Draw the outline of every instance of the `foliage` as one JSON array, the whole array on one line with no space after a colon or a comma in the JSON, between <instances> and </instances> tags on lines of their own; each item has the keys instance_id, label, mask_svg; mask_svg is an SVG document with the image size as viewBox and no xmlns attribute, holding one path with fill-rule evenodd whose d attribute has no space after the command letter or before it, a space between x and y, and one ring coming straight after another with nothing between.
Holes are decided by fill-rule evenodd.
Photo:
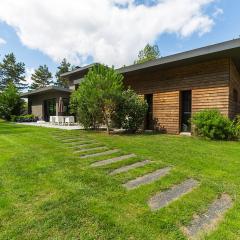
<instances>
[{"instance_id":1,"label":"foliage","mask_svg":"<svg viewBox=\"0 0 240 240\"><path fill-rule=\"evenodd\" d=\"M89 71L76 93L72 96L71 100L72 112L76 113L79 117L79 121L86 127L94 127L98 124L105 124L107 128L108 134L110 131L110 125L112 117L115 111L116 105L121 95L123 88L122 82L123 76L117 73L114 68L110 68L106 66L98 64L91 69ZM89 124L86 122L90 120Z\"/></svg>"},{"instance_id":2,"label":"foliage","mask_svg":"<svg viewBox=\"0 0 240 240\"><path fill-rule=\"evenodd\" d=\"M18 90L13 83L9 83L2 93L0 93L0 117L6 120L10 120L12 115L20 115L22 112L24 106L24 102L21 98L19 93Z\"/></svg>"},{"instance_id":3,"label":"foliage","mask_svg":"<svg viewBox=\"0 0 240 240\"><path fill-rule=\"evenodd\" d=\"M240 138L240 115L238 115L235 119L234 121L235 131L236 138Z\"/></svg>"},{"instance_id":4,"label":"foliage","mask_svg":"<svg viewBox=\"0 0 240 240\"><path fill-rule=\"evenodd\" d=\"M67 62L66 58L64 58L61 63L59 67L58 65L58 70L55 75L57 82L56 80L56 85L60 87L68 87L68 82L65 78L61 77L61 74L68 72L71 70L71 64L68 62Z\"/></svg>"},{"instance_id":5,"label":"foliage","mask_svg":"<svg viewBox=\"0 0 240 240\"><path fill-rule=\"evenodd\" d=\"M15 55L12 53L6 55L5 56L0 64L0 91L2 91L6 88L8 84L12 83L20 90L21 90L27 87L27 86L25 78L25 64L21 62L17 62L16 59Z\"/></svg>"},{"instance_id":6,"label":"foliage","mask_svg":"<svg viewBox=\"0 0 240 240\"><path fill-rule=\"evenodd\" d=\"M49 85L53 84L52 78L52 74L51 73L46 65L42 65L44 66L39 66L39 68L35 70L34 74L32 74L31 79L33 82L31 86L30 87L31 89L35 89L42 88L49 86Z\"/></svg>"},{"instance_id":7,"label":"foliage","mask_svg":"<svg viewBox=\"0 0 240 240\"><path fill-rule=\"evenodd\" d=\"M158 46L156 45L150 46L152 45L148 44L144 47L144 49L140 51L138 55L138 59L133 63L138 64L139 64L152 60L158 59L160 56L160 52Z\"/></svg>"},{"instance_id":8,"label":"foliage","mask_svg":"<svg viewBox=\"0 0 240 240\"><path fill-rule=\"evenodd\" d=\"M235 138L235 126L233 122L229 119L221 114L218 110L204 110L195 114L192 119L192 122L195 127L195 131L197 135L211 139L216 140L230 140L234 138Z\"/></svg>"},{"instance_id":9,"label":"foliage","mask_svg":"<svg viewBox=\"0 0 240 240\"><path fill-rule=\"evenodd\" d=\"M14 122L34 122L38 119L37 118L35 115L31 114L26 114L28 115L22 115L18 116L14 115L11 116L11 121Z\"/></svg>"},{"instance_id":10,"label":"foliage","mask_svg":"<svg viewBox=\"0 0 240 240\"><path fill-rule=\"evenodd\" d=\"M114 122L118 128L122 128L127 130L129 132L134 133L143 125L145 116L147 109L147 102L139 97L133 90L128 89L122 93L121 99L117 105L117 106L114 118Z\"/></svg>"}]
</instances>

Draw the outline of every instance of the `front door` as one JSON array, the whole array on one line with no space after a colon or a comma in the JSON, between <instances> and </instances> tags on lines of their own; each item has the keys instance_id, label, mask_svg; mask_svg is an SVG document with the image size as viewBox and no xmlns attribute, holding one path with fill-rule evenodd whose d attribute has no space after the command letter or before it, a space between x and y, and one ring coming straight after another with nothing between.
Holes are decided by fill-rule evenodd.
<instances>
[{"instance_id":1,"label":"front door","mask_svg":"<svg viewBox=\"0 0 240 240\"><path fill-rule=\"evenodd\" d=\"M154 126L153 121L153 94L149 94L145 95L145 100L147 101L148 107L148 108L145 120L145 130L153 130Z\"/></svg>"},{"instance_id":2,"label":"front door","mask_svg":"<svg viewBox=\"0 0 240 240\"><path fill-rule=\"evenodd\" d=\"M44 103L44 120L47 122L49 122L50 116L56 116L56 99L47 99L49 100L45 100Z\"/></svg>"},{"instance_id":3,"label":"front door","mask_svg":"<svg viewBox=\"0 0 240 240\"><path fill-rule=\"evenodd\" d=\"M181 94L181 98L180 102L181 102L180 108L181 118L181 132L191 132L191 125L192 107L192 92L190 91L182 91Z\"/></svg>"}]
</instances>

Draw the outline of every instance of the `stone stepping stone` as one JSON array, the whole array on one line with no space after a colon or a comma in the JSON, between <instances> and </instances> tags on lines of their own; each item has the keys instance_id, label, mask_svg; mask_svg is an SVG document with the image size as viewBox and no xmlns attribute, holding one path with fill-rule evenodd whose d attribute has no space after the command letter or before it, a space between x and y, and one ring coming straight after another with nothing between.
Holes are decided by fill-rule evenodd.
<instances>
[{"instance_id":1,"label":"stone stepping stone","mask_svg":"<svg viewBox=\"0 0 240 240\"><path fill-rule=\"evenodd\" d=\"M161 169L160 169L156 171L143 176L139 177L124 184L122 185L125 187L129 190L134 189L142 185L149 184L165 176L170 172L171 168L169 167Z\"/></svg>"},{"instance_id":2,"label":"stone stepping stone","mask_svg":"<svg viewBox=\"0 0 240 240\"><path fill-rule=\"evenodd\" d=\"M79 141L73 142L66 142L63 144L70 146L74 146L72 145L76 146L85 144L90 143L88 144L92 143L91 144L96 142L93 140L84 140L80 141L78 142Z\"/></svg>"},{"instance_id":3,"label":"stone stepping stone","mask_svg":"<svg viewBox=\"0 0 240 240\"><path fill-rule=\"evenodd\" d=\"M150 163L152 161L148 160L143 161L139 162L129 165L125 166L124 166L115 170L110 173L110 175L115 175L121 173L128 172L130 170L145 166L146 165Z\"/></svg>"},{"instance_id":4,"label":"stone stepping stone","mask_svg":"<svg viewBox=\"0 0 240 240\"><path fill-rule=\"evenodd\" d=\"M183 231L189 239L198 239L202 236L200 235L206 234L211 231L215 229L219 223L223 218L225 213L231 208L233 204L232 200L230 196L226 194L223 194L220 198L214 201L209 207L206 213L203 214L194 218L188 227L183 228Z\"/></svg>"},{"instance_id":5,"label":"stone stepping stone","mask_svg":"<svg viewBox=\"0 0 240 240\"><path fill-rule=\"evenodd\" d=\"M79 157L83 159L84 158L90 158L100 156L108 155L119 152L119 150L117 149L113 149L115 150L111 150L103 152L92 154L84 155Z\"/></svg>"},{"instance_id":6,"label":"stone stepping stone","mask_svg":"<svg viewBox=\"0 0 240 240\"><path fill-rule=\"evenodd\" d=\"M60 140L64 143L70 143L80 141L85 141L88 139L79 138L76 138L72 139Z\"/></svg>"},{"instance_id":7,"label":"stone stepping stone","mask_svg":"<svg viewBox=\"0 0 240 240\"><path fill-rule=\"evenodd\" d=\"M74 151L74 153L78 153L90 151L100 150L104 150L109 149L107 147L103 146L101 147L87 148L79 150Z\"/></svg>"},{"instance_id":8,"label":"stone stepping stone","mask_svg":"<svg viewBox=\"0 0 240 240\"><path fill-rule=\"evenodd\" d=\"M148 203L152 211L155 211L162 208L166 206L172 202L176 200L190 192L196 187L197 187L199 183L195 180L193 179L189 179L184 182L178 185L177 185L166 191L158 193L149 200L149 203Z\"/></svg>"},{"instance_id":9,"label":"stone stepping stone","mask_svg":"<svg viewBox=\"0 0 240 240\"><path fill-rule=\"evenodd\" d=\"M101 161L93 163L93 164L90 165L93 167L97 167L104 166L109 164L114 163L125 160L131 158L136 157L136 155L134 154L128 154L130 155L125 155L118 157L113 158Z\"/></svg>"},{"instance_id":10,"label":"stone stepping stone","mask_svg":"<svg viewBox=\"0 0 240 240\"><path fill-rule=\"evenodd\" d=\"M70 149L83 149L83 147L91 147L92 144L95 148L95 145L99 144L98 145L100 144L93 142L95 143L81 143L76 145L70 146L67 147Z\"/></svg>"}]
</instances>

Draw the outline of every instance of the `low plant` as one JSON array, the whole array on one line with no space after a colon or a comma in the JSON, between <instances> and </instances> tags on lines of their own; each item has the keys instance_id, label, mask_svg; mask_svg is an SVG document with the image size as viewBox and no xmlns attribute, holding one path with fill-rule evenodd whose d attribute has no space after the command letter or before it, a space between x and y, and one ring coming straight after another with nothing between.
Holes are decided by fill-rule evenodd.
<instances>
[{"instance_id":1,"label":"low plant","mask_svg":"<svg viewBox=\"0 0 240 240\"><path fill-rule=\"evenodd\" d=\"M194 127L195 134L199 136L205 137L214 140L231 140L236 138L236 126L233 121L232 121L228 118L224 116L217 110L204 110L195 114L192 119L192 123Z\"/></svg>"},{"instance_id":2,"label":"low plant","mask_svg":"<svg viewBox=\"0 0 240 240\"><path fill-rule=\"evenodd\" d=\"M119 100L118 105L117 103L115 114L113 118L113 122L116 127L125 129L126 130L131 133L135 133L141 126L143 126L145 116L147 109L148 106L146 101L140 98L133 90L129 89L127 90L122 92L121 98Z\"/></svg>"},{"instance_id":3,"label":"low plant","mask_svg":"<svg viewBox=\"0 0 240 240\"><path fill-rule=\"evenodd\" d=\"M14 122L33 122L37 121L37 117L35 115L31 114L26 114L28 115L22 115L18 116L14 115L11 116L11 121Z\"/></svg>"}]
</instances>

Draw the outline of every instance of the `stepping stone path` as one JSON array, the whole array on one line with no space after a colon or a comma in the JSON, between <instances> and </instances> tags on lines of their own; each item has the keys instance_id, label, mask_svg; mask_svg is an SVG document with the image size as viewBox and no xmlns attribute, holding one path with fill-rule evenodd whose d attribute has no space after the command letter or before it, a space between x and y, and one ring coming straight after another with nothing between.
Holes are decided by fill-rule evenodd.
<instances>
[{"instance_id":1,"label":"stepping stone path","mask_svg":"<svg viewBox=\"0 0 240 240\"><path fill-rule=\"evenodd\" d=\"M84 155L79 158L85 159L83 158L90 158L100 156L108 155L119 152L119 150L117 149L113 149L115 150L111 150L103 152L92 154Z\"/></svg>"},{"instance_id":2,"label":"stepping stone path","mask_svg":"<svg viewBox=\"0 0 240 240\"><path fill-rule=\"evenodd\" d=\"M152 197L148 203L152 211L155 211L162 208L166 206L172 202L178 199L184 195L188 193L193 190L193 188L197 187L199 182L193 179L190 179L180 184L173 187L169 190L162 192L159 193Z\"/></svg>"},{"instance_id":3,"label":"stepping stone path","mask_svg":"<svg viewBox=\"0 0 240 240\"><path fill-rule=\"evenodd\" d=\"M74 152L74 153L78 153L90 151L101 150L105 150L109 148L103 146L103 147L88 148L83 149L75 151Z\"/></svg>"},{"instance_id":4,"label":"stepping stone path","mask_svg":"<svg viewBox=\"0 0 240 240\"><path fill-rule=\"evenodd\" d=\"M219 222L223 219L224 215L227 211L227 210L231 208L233 204L232 200L230 196L226 194L223 194L220 198L213 202L209 207L206 213L200 216L195 217L187 228L183 228L183 231L189 239L199 239L202 235L207 233L215 228Z\"/></svg>"},{"instance_id":5,"label":"stepping stone path","mask_svg":"<svg viewBox=\"0 0 240 240\"><path fill-rule=\"evenodd\" d=\"M82 149L84 147L91 147L91 145L95 145L93 146L94 148L96 144L99 144L97 143L93 142L95 143L89 142L91 143L81 143L76 145L70 146L68 146L68 148L73 149L78 149L78 148Z\"/></svg>"},{"instance_id":6,"label":"stepping stone path","mask_svg":"<svg viewBox=\"0 0 240 240\"><path fill-rule=\"evenodd\" d=\"M138 187L142 185L151 183L163 177L169 173L171 169L172 168L168 167L156 171L152 173L142 176L136 179L130 181L124 184L123 186L127 188L128 190L137 188Z\"/></svg>"},{"instance_id":7,"label":"stepping stone path","mask_svg":"<svg viewBox=\"0 0 240 240\"><path fill-rule=\"evenodd\" d=\"M233 203L229 195L223 194L220 198L213 202L209 207L206 213L196 217L192 221L187 227L182 228L183 233L191 240L200 238L200 237L214 229L223 218L225 213L232 207ZM158 193L149 200L148 204L152 211L158 210L177 200L190 192L200 184L195 179L189 179L180 184L175 186L168 190ZM90 151L101 150L108 149L104 146L98 146L101 145L93 140L80 137L78 138L73 138L65 136L56 136L57 139L62 141L68 148L77 150L73 153L78 153ZM151 183L167 175L170 171L171 167L164 168L129 181L122 185L129 190L134 189L143 185ZM114 175L126 172L146 165L151 163L150 159L121 167L110 172L109 175ZM92 167L99 167L136 157L135 153L100 161L91 164ZM117 149L107 151L83 155L79 158L90 158L107 155L119 152L120 151Z\"/></svg>"},{"instance_id":8,"label":"stepping stone path","mask_svg":"<svg viewBox=\"0 0 240 240\"><path fill-rule=\"evenodd\" d=\"M101 161L91 164L92 167L97 167L104 166L109 164L114 163L125 160L131 158L136 157L136 155L134 154L129 154L131 155L126 155L114 158Z\"/></svg>"},{"instance_id":9,"label":"stepping stone path","mask_svg":"<svg viewBox=\"0 0 240 240\"><path fill-rule=\"evenodd\" d=\"M145 166L146 165L150 163L152 161L148 160L146 160L144 161L138 162L130 165L124 166L115 170L110 173L110 175L114 175L126 172L130 170Z\"/></svg>"}]
</instances>

